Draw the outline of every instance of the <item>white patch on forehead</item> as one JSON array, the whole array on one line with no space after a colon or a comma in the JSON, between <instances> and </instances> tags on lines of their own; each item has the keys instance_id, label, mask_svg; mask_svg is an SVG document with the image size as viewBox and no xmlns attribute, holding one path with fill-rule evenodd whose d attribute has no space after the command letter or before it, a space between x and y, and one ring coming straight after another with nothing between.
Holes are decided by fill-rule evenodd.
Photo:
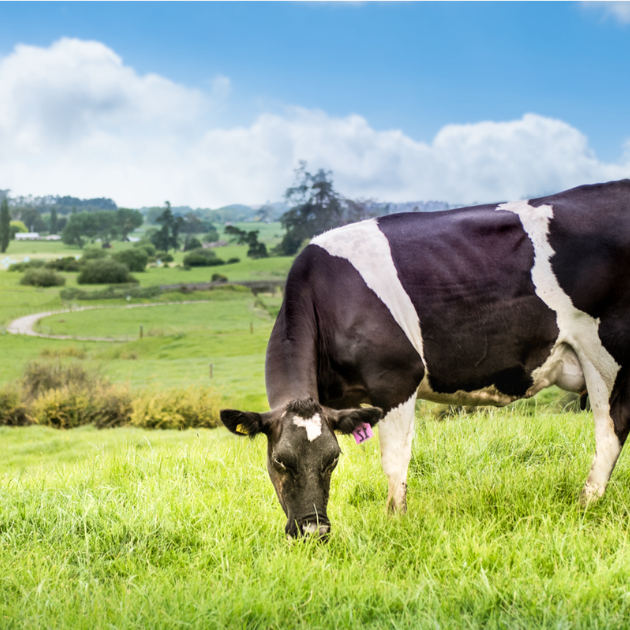
<instances>
[{"instance_id":1,"label":"white patch on forehead","mask_svg":"<svg viewBox=\"0 0 630 630\"><path fill-rule=\"evenodd\" d=\"M600 320L576 308L569 297L560 286L551 264L551 259L555 252L548 241L549 223L553 216L553 209L551 205L542 205L535 208L526 200L501 204L496 209L512 212L517 214L534 247L534 265L531 271L532 280L537 294L547 306L557 313L557 323L560 333L556 344L567 343L575 350L581 362L587 360L597 366L591 378L595 380L595 386L601 390L602 399L606 400L610 395L620 366L603 346L598 334ZM592 383L589 383L589 393L592 393Z\"/></svg>"},{"instance_id":2,"label":"white patch on forehead","mask_svg":"<svg viewBox=\"0 0 630 630\"><path fill-rule=\"evenodd\" d=\"M379 228L376 218L364 221L332 230L312 239L311 243L323 248L331 255L347 259L357 270L369 288L378 296L388 309L422 359L426 369L419 317L408 295L400 282L392 257L388 240Z\"/></svg>"},{"instance_id":3,"label":"white patch on forehead","mask_svg":"<svg viewBox=\"0 0 630 630\"><path fill-rule=\"evenodd\" d=\"M310 418L306 419L296 416L294 417L293 422L296 426L301 427L306 429L307 437L310 442L313 441L321 435L322 431L322 424L320 415L317 413Z\"/></svg>"}]
</instances>

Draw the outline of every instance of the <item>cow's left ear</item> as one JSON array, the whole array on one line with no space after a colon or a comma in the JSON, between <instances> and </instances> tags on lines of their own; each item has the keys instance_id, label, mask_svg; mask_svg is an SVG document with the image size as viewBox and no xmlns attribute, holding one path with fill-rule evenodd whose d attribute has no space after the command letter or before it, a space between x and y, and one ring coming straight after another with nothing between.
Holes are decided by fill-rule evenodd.
<instances>
[{"instance_id":1,"label":"cow's left ear","mask_svg":"<svg viewBox=\"0 0 630 630\"><path fill-rule=\"evenodd\" d=\"M383 414L382 409L375 407L366 407L368 408L352 409L331 412L331 418L333 429L343 434L350 434L365 423L373 426L382 418Z\"/></svg>"},{"instance_id":2,"label":"cow's left ear","mask_svg":"<svg viewBox=\"0 0 630 630\"><path fill-rule=\"evenodd\" d=\"M268 433L270 427L272 416L271 412L261 414L254 412L246 412L230 409L220 410L220 417L223 424L232 432L238 435L247 435L252 438L259 433Z\"/></svg>"}]
</instances>

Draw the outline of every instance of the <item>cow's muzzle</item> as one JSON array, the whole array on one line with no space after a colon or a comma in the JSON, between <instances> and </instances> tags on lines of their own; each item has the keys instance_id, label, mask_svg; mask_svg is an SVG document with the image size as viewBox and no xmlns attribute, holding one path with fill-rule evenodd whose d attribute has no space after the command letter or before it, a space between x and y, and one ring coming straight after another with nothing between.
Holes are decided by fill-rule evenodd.
<instances>
[{"instance_id":1,"label":"cow's muzzle","mask_svg":"<svg viewBox=\"0 0 630 630\"><path fill-rule=\"evenodd\" d=\"M325 542L330 534L331 528L330 522L325 516L314 514L300 519L293 519L288 521L285 529L288 539L303 538L314 536Z\"/></svg>"}]
</instances>

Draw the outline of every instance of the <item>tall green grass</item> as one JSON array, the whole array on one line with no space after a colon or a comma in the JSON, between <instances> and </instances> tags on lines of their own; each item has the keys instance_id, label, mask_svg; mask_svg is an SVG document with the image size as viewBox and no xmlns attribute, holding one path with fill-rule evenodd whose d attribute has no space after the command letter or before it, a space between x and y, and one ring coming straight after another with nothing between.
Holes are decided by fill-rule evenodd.
<instances>
[{"instance_id":1,"label":"tall green grass","mask_svg":"<svg viewBox=\"0 0 630 630\"><path fill-rule=\"evenodd\" d=\"M59 453L79 442L95 444L75 456L75 463L58 464L35 453L7 470L0 484L0 618L2 627L109 628L359 628L625 628L630 611L629 468L623 455L605 499L584 510L577 501L594 450L592 420L588 414L521 416L506 410L494 410L486 416L473 415L438 423L419 418L409 481L409 513L395 518L385 514L386 481L380 469L376 439L359 448L351 438L342 438L343 457L333 477L330 512L334 530L329 544L286 542L283 532L284 519L265 470L265 442L230 437L224 430L150 433L128 430L101 432L85 429L54 435L69 439L56 445ZM33 428L0 431L5 453L24 450L24 438ZM33 440L42 445L41 427L34 427Z\"/></svg>"}]
</instances>

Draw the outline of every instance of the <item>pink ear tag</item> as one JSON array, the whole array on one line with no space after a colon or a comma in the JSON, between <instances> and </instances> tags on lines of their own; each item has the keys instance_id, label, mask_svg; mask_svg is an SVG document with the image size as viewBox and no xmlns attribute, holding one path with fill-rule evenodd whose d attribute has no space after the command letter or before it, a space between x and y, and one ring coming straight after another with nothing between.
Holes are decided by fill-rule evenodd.
<instances>
[{"instance_id":1,"label":"pink ear tag","mask_svg":"<svg viewBox=\"0 0 630 630\"><path fill-rule=\"evenodd\" d=\"M356 443L360 444L364 442L374 436L372 428L368 423L362 423L362 426L357 427L353 433Z\"/></svg>"}]
</instances>

